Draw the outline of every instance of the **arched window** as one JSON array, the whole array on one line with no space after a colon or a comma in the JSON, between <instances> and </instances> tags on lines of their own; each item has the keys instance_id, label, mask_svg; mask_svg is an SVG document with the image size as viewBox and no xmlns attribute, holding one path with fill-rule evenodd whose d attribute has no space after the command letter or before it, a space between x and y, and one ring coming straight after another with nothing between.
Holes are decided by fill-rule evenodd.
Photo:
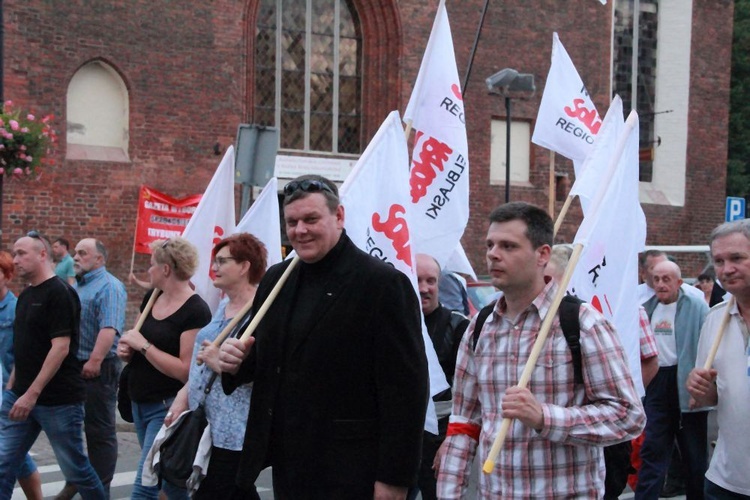
<instances>
[{"instance_id":1,"label":"arched window","mask_svg":"<svg viewBox=\"0 0 750 500\"><path fill-rule=\"evenodd\" d=\"M100 61L95 61L82 66L71 79L67 93L67 159L85 159L105 161L128 161L129 127L129 104L127 88L118 73L109 65Z\"/></svg>"},{"instance_id":2,"label":"arched window","mask_svg":"<svg viewBox=\"0 0 750 500\"><path fill-rule=\"evenodd\" d=\"M345 0L261 0L256 23L255 58L254 122L259 124L274 126L280 128L280 145L282 149L341 154L359 154L361 150L362 120L362 37L356 10Z\"/></svg>"}]
</instances>

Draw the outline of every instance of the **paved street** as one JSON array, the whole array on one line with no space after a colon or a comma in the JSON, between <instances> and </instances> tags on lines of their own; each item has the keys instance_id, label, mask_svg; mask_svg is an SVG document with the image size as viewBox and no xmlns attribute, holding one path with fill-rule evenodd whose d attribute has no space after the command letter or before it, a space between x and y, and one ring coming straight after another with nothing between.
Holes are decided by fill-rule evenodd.
<instances>
[{"instance_id":1,"label":"paved street","mask_svg":"<svg viewBox=\"0 0 750 500\"><path fill-rule=\"evenodd\" d=\"M131 424L118 422L118 442L119 446L117 467L111 489L111 500L130 498L132 488L141 451L136 435ZM52 499L62 488L64 484L64 479L55 458L54 454L44 433L42 433L32 449L32 453L42 476L44 499ZM263 472L257 484L261 500L273 500L270 470ZM21 500L25 498L20 488L16 487L12 500ZM80 500L80 495L75 497Z\"/></svg>"},{"instance_id":2,"label":"paved street","mask_svg":"<svg viewBox=\"0 0 750 500\"><path fill-rule=\"evenodd\" d=\"M112 484L111 495L112 500L129 498L135 477L138 461L140 457L140 447L132 425L121 421L118 424L118 440L119 446L117 470ZM56 462L54 454L44 433L42 433L32 449L32 453L41 473L43 485L43 492L45 499L52 499L62 488L64 484L64 479ZM271 485L271 474L269 468L261 474L257 483L259 493L262 500L270 500L274 498ZM714 413L709 418L709 440L715 439L717 430ZM20 488L16 488L12 500L21 500L25 498ZM628 489L619 497L623 500L633 498L633 493ZM683 500L686 496L677 496L675 500ZM477 479L472 478L472 485Z\"/></svg>"}]
</instances>

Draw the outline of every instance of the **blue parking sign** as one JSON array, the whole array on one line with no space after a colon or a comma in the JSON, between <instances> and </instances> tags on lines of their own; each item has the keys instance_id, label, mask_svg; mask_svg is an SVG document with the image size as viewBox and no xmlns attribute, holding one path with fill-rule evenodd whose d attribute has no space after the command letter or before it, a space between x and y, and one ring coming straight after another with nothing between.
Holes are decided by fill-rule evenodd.
<instances>
[{"instance_id":1,"label":"blue parking sign","mask_svg":"<svg viewBox=\"0 0 750 500\"><path fill-rule=\"evenodd\" d=\"M746 218L745 217L746 211L746 200L741 197L727 197L726 206L726 213L725 220L729 222Z\"/></svg>"}]
</instances>

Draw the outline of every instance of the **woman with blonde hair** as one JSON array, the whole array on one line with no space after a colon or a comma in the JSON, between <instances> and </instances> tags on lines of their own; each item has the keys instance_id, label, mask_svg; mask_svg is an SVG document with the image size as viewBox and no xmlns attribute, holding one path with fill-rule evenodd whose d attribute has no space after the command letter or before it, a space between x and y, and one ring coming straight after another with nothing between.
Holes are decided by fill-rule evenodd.
<instances>
[{"instance_id":1,"label":"woman with blonde hair","mask_svg":"<svg viewBox=\"0 0 750 500\"><path fill-rule=\"evenodd\" d=\"M131 398L134 422L142 453L131 498L158 498L160 488L143 486L141 479L145 458L161 425L177 393L187 381L196 333L212 319L209 307L194 291L189 281L198 266L198 254L194 246L184 238L177 237L154 241L151 245L151 266L148 271L151 284L154 289L146 294L140 310L145 308L152 294L161 291L144 321L140 331L132 330L125 333L119 341L118 356L130 365L128 380L128 390ZM180 497L180 491L171 492L170 485L164 483L164 489L169 497Z\"/></svg>"}]
</instances>

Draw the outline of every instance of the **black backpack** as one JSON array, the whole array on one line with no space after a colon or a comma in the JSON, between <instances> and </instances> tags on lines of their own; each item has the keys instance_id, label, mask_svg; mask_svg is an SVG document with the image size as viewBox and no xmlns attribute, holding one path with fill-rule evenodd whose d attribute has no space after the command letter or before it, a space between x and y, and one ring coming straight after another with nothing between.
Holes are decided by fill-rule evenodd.
<instances>
[{"instance_id":1,"label":"black backpack","mask_svg":"<svg viewBox=\"0 0 750 500\"><path fill-rule=\"evenodd\" d=\"M582 365L582 360L580 344L580 334L579 313L580 305L583 301L572 295L566 295L561 302L558 312L560 320L560 325L565 337L567 343L571 352L574 370L574 382L578 384L583 384ZM496 302L492 302L480 310L474 327L472 339L472 350L475 350L477 342L483 326L486 320L494 309Z\"/></svg>"}]
</instances>

